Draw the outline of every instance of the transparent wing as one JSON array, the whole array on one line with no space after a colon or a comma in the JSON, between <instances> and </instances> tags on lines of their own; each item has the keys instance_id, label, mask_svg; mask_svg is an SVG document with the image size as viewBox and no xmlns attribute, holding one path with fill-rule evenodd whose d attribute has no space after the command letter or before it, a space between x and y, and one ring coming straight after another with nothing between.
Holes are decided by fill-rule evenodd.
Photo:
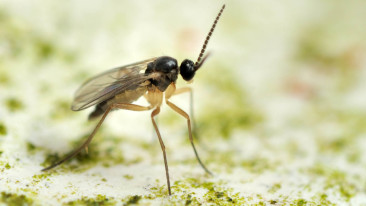
<instances>
[{"instance_id":1,"label":"transparent wing","mask_svg":"<svg viewBox=\"0 0 366 206\"><path fill-rule=\"evenodd\" d=\"M139 71L145 70L148 64L158 58L152 58L146 60L123 66L112 69L96 76L92 78L86 82L76 91L72 105L71 109L75 111L82 110L107 100L113 97L117 94L127 90L133 90L137 88L142 83L149 79L150 77Z\"/></svg>"}]
</instances>

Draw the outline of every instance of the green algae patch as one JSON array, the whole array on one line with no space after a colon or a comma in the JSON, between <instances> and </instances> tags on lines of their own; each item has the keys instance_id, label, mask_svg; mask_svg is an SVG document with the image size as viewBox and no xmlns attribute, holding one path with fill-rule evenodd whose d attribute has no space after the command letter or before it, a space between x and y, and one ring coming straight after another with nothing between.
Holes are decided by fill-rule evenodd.
<instances>
[{"instance_id":1,"label":"green algae patch","mask_svg":"<svg viewBox=\"0 0 366 206\"><path fill-rule=\"evenodd\" d=\"M298 48L294 55L294 61L297 62L308 65L313 69L317 70L318 74L325 74L328 76L332 76L336 78L342 74L342 78L338 78L336 85L337 90L344 91L352 87L356 78L358 73L357 68L358 66L355 60L359 52L355 42L352 43L346 47L334 49L329 49L329 45L336 45L340 43L336 41L338 34L348 35L346 30L336 32L330 29L332 24L328 22L320 22L307 28L303 31L298 43ZM334 35L333 38L329 38L330 31ZM342 24L338 22L335 24Z\"/></svg>"},{"instance_id":2,"label":"green algae patch","mask_svg":"<svg viewBox=\"0 0 366 206\"><path fill-rule=\"evenodd\" d=\"M74 157L59 166L66 168L64 169L69 170L71 169L75 172L82 172L91 168L97 165L101 165L105 167L109 167L113 165L122 164L126 166L127 165L135 164L143 161L142 156L135 156L130 159L126 159L122 150L119 148L120 144L126 143L125 138L111 135L104 133L104 129L101 129L100 134L96 134L96 135L88 146L88 148L81 151ZM59 161L64 158L85 142L89 135L88 133L81 138L71 143L72 145L70 152L65 154L51 153L46 156L45 160L42 164L42 166L49 166ZM133 144L137 142L132 142Z\"/></svg>"},{"instance_id":3,"label":"green algae patch","mask_svg":"<svg viewBox=\"0 0 366 206\"><path fill-rule=\"evenodd\" d=\"M34 175L32 176L33 180L38 181L45 179L47 179L49 176L49 174L45 173L40 173L42 174Z\"/></svg>"},{"instance_id":4,"label":"green algae patch","mask_svg":"<svg viewBox=\"0 0 366 206\"><path fill-rule=\"evenodd\" d=\"M327 155L341 155L346 157L349 162L358 163L363 153L358 144L359 141L363 136L366 132L366 113L362 111L352 110L351 109L345 110L338 109L333 106L325 105L324 103L322 104L316 105L311 113L311 117L310 118L317 122L330 122L343 128L338 133L331 136L326 136L326 138L323 137L324 134L315 134L320 136L316 138L316 142L320 153Z\"/></svg>"},{"instance_id":5,"label":"green algae patch","mask_svg":"<svg viewBox=\"0 0 366 206\"><path fill-rule=\"evenodd\" d=\"M128 198L127 202L122 205L126 206L131 205L138 204L138 203L141 199L142 197L138 195L133 195L135 196L130 196L132 197Z\"/></svg>"},{"instance_id":6,"label":"green algae patch","mask_svg":"<svg viewBox=\"0 0 366 206\"><path fill-rule=\"evenodd\" d=\"M49 37L49 35L45 34L41 31L36 30L24 20L20 18L16 15L6 12L8 11L0 10L0 27L2 30L0 33L0 38L4 44L5 48L1 57L0 56L0 60L3 60L3 56L5 61L11 59L10 61L18 62L21 61L26 61L30 59L36 63L37 65L42 64L47 60L54 59L68 63L73 63L77 58L77 53L66 48L61 44L57 41Z\"/></svg>"},{"instance_id":7,"label":"green algae patch","mask_svg":"<svg viewBox=\"0 0 366 206\"><path fill-rule=\"evenodd\" d=\"M240 198L239 195L240 194L230 194L230 190L218 187L212 186L214 187L210 187L207 193L203 196L208 203L211 203L217 205L233 205L244 204L247 202L244 198Z\"/></svg>"},{"instance_id":8,"label":"green algae patch","mask_svg":"<svg viewBox=\"0 0 366 206\"><path fill-rule=\"evenodd\" d=\"M282 187L280 183L275 183L277 184L272 185L268 191L268 192L272 193L272 194L277 192L277 191L281 189L281 187Z\"/></svg>"},{"instance_id":9,"label":"green algae patch","mask_svg":"<svg viewBox=\"0 0 366 206\"><path fill-rule=\"evenodd\" d=\"M7 73L1 72L0 73L0 85L9 85L10 81L10 79ZM0 70L2 69L0 64Z\"/></svg>"},{"instance_id":10,"label":"green algae patch","mask_svg":"<svg viewBox=\"0 0 366 206\"><path fill-rule=\"evenodd\" d=\"M127 175L122 176L126 179L129 180L133 179L133 176L131 175L125 174Z\"/></svg>"},{"instance_id":11,"label":"green algae patch","mask_svg":"<svg viewBox=\"0 0 366 206\"><path fill-rule=\"evenodd\" d=\"M294 202L297 206L304 206L308 204L309 203L305 200L303 199L299 199Z\"/></svg>"},{"instance_id":12,"label":"green algae patch","mask_svg":"<svg viewBox=\"0 0 366 206\"><path fill-rule=\"evenodd\" d=\"M37 57L38 55L40 59L46 59L51 57L55 55L57 51L57 49L54 44L49 41L48 41L43 38L35 37L33 42L35 45Z\"/></svg>"},{"instance_id":13,"label":"green algae patch","mask_svg":"<svg viewBox=\"0 0 366 206\"><path fill-rule=\"evenodd\" d=\"M23 47L22 46L22 42L19 38L25 38L26 36L27 35L22 35L23 30L16 24L14 20L8 12L2 9L0 11L0 28L1 26L2 30L0 33L0 39L2 39L2 42L6 42L5 44L7 49L4 50L4 52L0 58L5 57L11 57L13 58L18 56L21 52Z\"/></svg>"},{"instance_id":14,"label":"green algae patch","mask_svg":"<svg viewBox=\"0 0 366 206\"><path fill-rule=\"evenodd\" d=\"M205 102L204 108L201 115L197 119L197 123L198 131L203 133L207 136L211 136L215 137L219 134L225 138L229 138L235 129L246 129L251 128L263 121L263 116L260 111L249 101L247 93L240 85L239 81L229 68L222 65L212 69L214 70L202 78L203 84L207 85L206 90L208 91L208 95L211 101ZM221 75L217 76L218 72Z\"/></svg>"},{"instance_id":15,"label":"green algae patch","mask_svg":"<svg viewBox=\"0 0 366 206\"><path fill-rule=\"evenodd\" d=\"M70 102L62 100L58 100L60 101L56 101L53 105L53 109L52 107L50 114L52 118L53 119L57 120L61 120L61 121L71 117L73 112L70 108Z\"/></svg>"},{"instance_id":16,"label":"green algae patch","mask_svg":"<svg viewBox=\"0 0 366 206\"><path fill-rule=\"evenodd\" d=\"M24 104L18 99L13 97L11 98L6 99L5 104L9 111L14 112L22 110L24 108Z\"/></svg>"},{"instance_id":17,"label":"green algae patch","mask_svg":"<svg viewBox=\"0 0 366 206\"><path fill-rule=\"evenodd\" d=\"M99 164L103 165L104 167L108 167L112 165L121 164L127 165L137 163L141 161L140 157L130 160L126 160L123 153L118 147L123 140L120 138L106 134L102 129L101 133L96 135L93 140L89 145L87 152L85 149L75 156L75 160L77 161L78 166L82 166L83 170ZM78 147L86 140L86 138L90 135L89 134L72 144L74 149Z\"/></svg>"},{"instance_id":18,"label":"green algae patch","mask_svg":"<svg viewBox=\"0 0 366 206\"><path fill-rule=\"evenodd\" d=\"M221 152L210 151L208 156L207 154L205 158L205 162L211 164L215 171L220 171L226 173L230 173L234 169L240 167L249 172L256 174L260 174L266 171L273 171L282 163L275 161L271 161L266 158L262 157L242 158L237 158L235 152L236 151L219 151ZM191 158L189 162L184 160L184 163L195 163L197 159Z\"/></svg>"},{"instance_id":19,"label":"green algae patch","mask_svg":"<svg viewBox=\"0 0 366 206\"><path fill-rule=\"evenodd\" d=\"M198 130L208 136L214 137L215 135L220 134L225 138L229 138L233 131L238 128L246 128L253 125L261 120L261 117L256 114L250 109L243 106L238 105L237 107L219 108L215 109L212 107L208 106L207 110L212 110L199 117L198 124Z\"/></svg>"},{"instance_id":20,"label":"green algae patch","mask_svg":"<svg viewBox=\"0 0 366 206\"><path fill-rule=\"evenodd\" d=\"M73 51L63 48L62 45L56 44L58 43L53 42L49 39L45 38L42 34L36 34L32 36L32 41L31 43L33 47L34 52L36 59L37 60L41 63L47 60L54 58L61 60L66 63L71 63L75 62L77 58L77 54Z\"/></svg>"},{"instance_id":21,"label":"green algae patch","mask_svg":"<svg viewBox=\"0 0 366 206\"><path fill-rule=\"evenodd\" d=\"M6 135L7 133L7 128L3 122L0 122L0 135Z\"/></svg>"},{"instance_id":22,"label":"green algae patch","mask_svg":"<svg viewBox=\"0 0 366 206\"><path fill-rule=\"evenodd\" d=\"M10 169L12 167L8 164L10 163L6 163L5 165L5 169Z\"/></svg>"},{"instance_id":23,"label":"green algae patch","mask_svg":"<svg viewBox=\"0 0 366 206\"><path fill-rule=\"evenodd\" d=\"M244 160L240 162L240 166L249 171L256 174L260 174L264 172L265 171L274 171L277 166L279 163L274 162L264 158L254 158L252 159Z\"/></svg>"},{"instance_id":24,"label":"green algae patch","mask_svg":"<svg viewBox=\"0 0 366 206\"><path fill-rule=\"evenodd\" d=\"M14 194L5 192L1 192L0 202L5 204L9 206L15 206L26 205L30 205L34 204L34 201L26 196L24 195Z\"/></svg>"},{"instance_id":25,"label":"green algae patch","mask_svg":"<svg viewBox=\"0 0 366 206\"><path fill-rule=\"evenodd\" d=\"M357 187L355 183L350 182L347 178L345 173L340 171L334 170L336 171L332 171L329 175L329 177L326 183L326 189L330 188L338 190L339 194L347 201L348 201L353 197L356 195L360 188Z\"/></svg>"},{"instance_id":26,"label":"green algae patch","mask_svg":"<svg viewBox=\"0 0 366 206\"><path fill-rule=\"evenodd\" d=\"M172 196L169 200L168 204L173 205L182 205L183 202L185 206L186 205L200 205L204 204L223 205L240 205L248 203L248 199L244 198L238 193L233 193L231 188L223 187L221 186L226 184L222 182L213 182L207 181L203 178L188 178L186 179L177 181L173 183L172 190ZM161 188L158 188L154 191L158 191L158 193L152 192L157 196L155 197L160 197L164 195L167 195L165 190ZM197 195L197 189L205 191L203 196Z\"/></svg>"},{"instance_id":27,"label":"green algae patch","mask_svg":"<svg viewBox=\"0 0 366 206\"><path fill-rule=\"evenodd\" d=\"M333 54L329 51L325 50L323 45L325 42L325 38L329 38L325 35L325 31L321 28L328 28L326 27L315 27L311 28L304 32L303 36L300 40L298 50L295 56L298 61L304 61L317 64L322 66L322 68L327 69L341 69L346 70L344 69L350 68L351 64L345 56L340 56L333 53Z\"/></svg>"},{"instance_id":28,"label":"green algae patch","mask_svg":"<svg viewBox=\"0 0 366 206\"><path fill-rule=\"evenodd\" d=\"M26 148L28 153L33 155L40 151L41 151L43 150L32 143L30 142L26 142Z\"/></svg>"},{"instance_id":29,"label":"green algae patch","mask_svg":"<svg viewBox=\"0 0 366 206\"><path fill-rule=\"evenodd\" d=\"M72 201L65 203L65 205L72 206L86 205L101 206L107 206L116 205L117 201L113 198L109 198L104 195L99 194L94 198L87 197L83 197L80 199Z\"/></svg>"},{"instance_id":30,"label":"green algae patch","mask_svg":"<svg viewBox=\"0 0 366 206\"><path fill-rule=\"evenodd\" d=\"M336 191L344 200L348 202L350 199L356 195L358 191L360 191L365 190L365 186L357 183L361 180L356 176L351 176L344 172L337 169L331 168L321 164L317 164L313 167L315 168L310 168L309 173L318 176L323 177L325 178L324 189L326 191ZM326 194L320 197L327 198Z\"/></svg>"},{"instance_id":31,"label":"green algae patch","mask_svg":"<svg viewBox=\"0 0 366 206\"><path fill-rule=\"evenodd\" d=\"M317 205L330 205L335 206L336 204L331 202L329 199L328 195L324 193L320 193L318 194L317 194L312 197L312 201L317 203Z\"/></svg>"},{"instance_id":32,"label":"green algae patch","mask_svg":"<svg viewBox=\"0 0 366 206\"><path fill-rule=\"evenodd\" d=\"M60 160L60 156L56 153L51 153L53 154L47 154L44 161L40 164L42 165L40 166L47 167L51 165L57 161L58 160Z\"/></svg>"}]
</instances>

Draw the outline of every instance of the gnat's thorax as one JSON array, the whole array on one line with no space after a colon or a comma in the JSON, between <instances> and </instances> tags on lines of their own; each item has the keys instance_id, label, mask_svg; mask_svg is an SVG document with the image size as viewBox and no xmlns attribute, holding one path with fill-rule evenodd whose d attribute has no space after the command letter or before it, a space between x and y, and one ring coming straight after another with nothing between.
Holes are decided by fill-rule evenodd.
<instances>
[{"instance_id":1,"label":"gnat's thorax","mask_svg":"<svg viewBox=\"0 0 366 206\"><path fill-rule=\"evenodd\" d=\"M145 74L148 75L154 74L152 79L150 79L151 83L157 87L161 92L164 92L169 85L174 82L176 82L179 72L178 63L177 65L177 60L171 57L165 56L161 57L160 57L153 62L152 62L147 65L147 69L145 70Z\"/></svg>"}]
</instances>

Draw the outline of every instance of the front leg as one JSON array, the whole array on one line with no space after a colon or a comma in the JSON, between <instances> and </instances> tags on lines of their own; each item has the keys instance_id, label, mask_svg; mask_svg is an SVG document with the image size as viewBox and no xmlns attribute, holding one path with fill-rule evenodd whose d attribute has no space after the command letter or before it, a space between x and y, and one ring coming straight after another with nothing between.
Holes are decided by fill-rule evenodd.
<instances>
[{"instance_id":1,"label":"front leg","mask_svg":"<svg viewBox=\"0 0 366 206\"><path fill-rule=\"evenodd\" d=\"M184 87L176 89L172 95L173 96L189 92L189 98L190 110L189 108L190 117L192 121L192 132L194 137L198 140L199 140L198 135L196 123L194 114L193 93L193 89L190 87Z\"/></svg>"}]
</instances>

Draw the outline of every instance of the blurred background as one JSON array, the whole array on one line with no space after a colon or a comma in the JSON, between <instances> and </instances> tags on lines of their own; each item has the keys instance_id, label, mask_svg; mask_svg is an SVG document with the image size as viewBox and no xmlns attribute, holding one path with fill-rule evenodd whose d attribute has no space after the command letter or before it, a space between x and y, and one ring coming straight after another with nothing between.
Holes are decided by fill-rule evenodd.
<instances>
[{"instance_id":1,"label":"blurred background","mask_svg":"<svg viewBox=\"0 0 366 206\"><path fill-rule=\"evenodd\" d=\"M175 2L158 0L153 2L139 1L82 1L2 0L0 5L0 199L2 203L67 204L113 204L119 202L126 204L240 204L308 205L319 204L366 204L366 125L366 29L364 25L366 1L291 1L287 0L275 1L190 1ZM189 86L194 90L195 139L202 159L215 174L212 178L199 168L188 140L188 133L185 120L165 107L158 119L160 129L167 148L173 196L168 199L161 151L152 126L149 112L118 111L111 114L89 147L89 154L83 153L71 161L48 173L40 173L41 169L62 157L82 142L92 130L96 122L87 122L87 116L92 109L75 113L69 109L76 89L87 79L108 69L157 56L170 55L180 62L185 59L196 60L206 36L219 10L225 2L226 8L211 38L207 50L212 54L202 68L198 71L192 85L178 79L178 87ZM189 94L182 94L171 99L186 111L190 111ZM137 101L142 105L147 102Z\"/></svg>"}]
</instances>

